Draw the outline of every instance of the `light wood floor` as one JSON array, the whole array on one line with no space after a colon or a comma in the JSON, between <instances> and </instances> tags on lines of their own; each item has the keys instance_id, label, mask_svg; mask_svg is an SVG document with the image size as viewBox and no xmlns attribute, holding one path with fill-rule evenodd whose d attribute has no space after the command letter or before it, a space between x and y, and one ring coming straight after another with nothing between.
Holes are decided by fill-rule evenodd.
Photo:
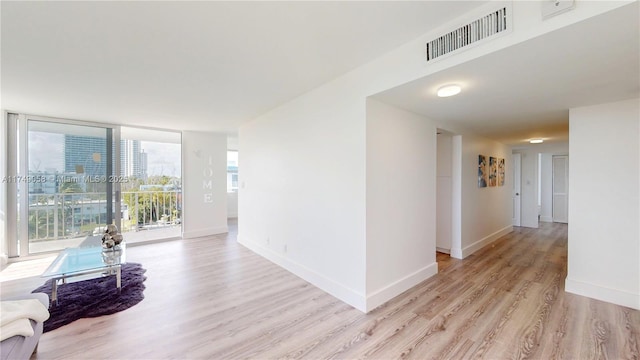
<instances>
[{"instance_id":1,"label":"light wood floor","mask_svg":"<svg viewBox=\"0 0 640 360\"><path fill-rule=\"evenodd\" d=\"M142 263L148 270L146 298L133 308L110 316L81 320L43 335L36 359L255 359L295 358L314 359L395 359L402 358L425 359L639 359L640 311L630 309L566 293L563 289L566 275L567 225L543 224L539 230L520 228L463 261L441 256L439 274L365 315L236 244L235 232L222 236L128 248L128 260ZM40 278L2 282L3 295L32 289L41 284Z\"/></svg>"}]
</instances>

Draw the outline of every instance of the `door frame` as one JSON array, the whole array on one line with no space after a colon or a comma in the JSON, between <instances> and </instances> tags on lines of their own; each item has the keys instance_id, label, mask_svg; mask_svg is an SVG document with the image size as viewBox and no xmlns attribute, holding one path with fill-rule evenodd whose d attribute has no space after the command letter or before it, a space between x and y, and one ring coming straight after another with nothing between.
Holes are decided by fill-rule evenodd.
<instances>
[{"instance_id":1,"label":"door frame","mask_svg":"<svg viewBox=\"0 0 640 360\"><path fill-rule=\"evenodd\" d=\"M437 129L436 142L436 207L439 211L436 211L436 251L449 254L451 253L452 243L453 214L452 207L453 201L452 170L454 165L453 156L453 134L445 130ZM448 151L450 157L447 165L450 171L448 175L442 176L439 174L440 165L437 161L441 161L442 151ZM448 144L445 144L446 148L442 149L442 145L446 141L442 139L447 137ZM450 210L443 212L441 207ZM448 190L442 191L443 188Z\"/></svg>"},{"instance_id":2,"label":"door frame","mask_svg":"<svg viewBox=\"0 0 640 360\"><path fill-rule=\"evenodd\" d=\"M563 223L568 223L568 216L569 178L569 155L553 155L552 158L552 216L552 222ZM566 191L562 194L564 195L565 208L567 211L565 218L560 219L556 216L554 203L556 202L556 195L555 180L558 175L555 170L555 160L562 158L565 160L564 167L564 174L559 175L564 177Z\"/></svg>"}]
</instances>

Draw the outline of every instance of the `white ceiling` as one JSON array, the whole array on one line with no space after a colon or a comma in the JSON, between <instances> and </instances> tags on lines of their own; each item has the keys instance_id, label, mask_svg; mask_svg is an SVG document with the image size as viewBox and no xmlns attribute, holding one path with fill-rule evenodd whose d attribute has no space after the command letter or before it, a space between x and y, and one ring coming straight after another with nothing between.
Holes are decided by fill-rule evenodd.
<instances>
[{"instance_id":1,"label":"white ceiling","mask_svg":"<svg viewBox=\"0 0 640 360\"><path fill-rule=\"evenodd\" d=\"M376 98L424 115L436 120L463 126L485 136L516 147L528 145L527 140L536 137L544 138L548 144L568 142L569 108L634 98L640 95L640 5L636 2L618 9L474 60L376 95ZM447 98L438 98L435 94L438 87L448 83L457 83L463 86L462 94Z\"/></svg>"},{"instance_id":2,"label":"white ceiling","mask_svg":"<svg viewBox=\"0 0 640 360\"><path fill-rule=\"evenodd\" d=\"M2 108L36 115L175 129L235 132L240 124L373 59L484 3L479 1L357 2L98 2L13 2L1 1L1 72Z\"/></svg>"},{"instance_id":3,"label":"white ceiling","mask_svg":"<svg viewBox=\"0 0 640 360\"><path fill-rule=\"evenodd\" d=\"M239 125L381 55L484 3L478 1L344 2L1 2L1 72L2 108L37 115L183 130L202 130L235 133ZM635 3L376 95L380 99L443 122L465 126L483 135L514 146L523 145L528 138L543 137L550 143L566 143L568 136L568 108L638 97L640 92L639 4ZM435 91L440 84L456 82L465 86L461 94L451 98L436 98Z\"/></svg>"}]
</instances>

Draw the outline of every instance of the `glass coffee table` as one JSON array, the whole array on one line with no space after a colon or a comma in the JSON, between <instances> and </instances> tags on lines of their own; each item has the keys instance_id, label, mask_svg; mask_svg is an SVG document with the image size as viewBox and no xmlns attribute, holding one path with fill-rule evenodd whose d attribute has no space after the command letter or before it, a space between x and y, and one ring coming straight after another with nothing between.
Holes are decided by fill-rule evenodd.
<instances>
[{"instance_id":1,"label":"glass coffee table","mask_svg":"<svg viewBox=\"0 0 640 360\"><path fill-rule=\"evenodd\" d=\"M103 249L102 246L90 246L74 248L68 248L61 251L57 257L41 276L44 277L52 278L52 289L51 300L53 305L57 304L57 290L58 286L66 283L67 279L80 276L87 275L109 276L116 275L116 286L119 292L121 289L121 265L126 263L126 245L123 241L118 248L112 249Z\"/></svg>"}]
</instances>

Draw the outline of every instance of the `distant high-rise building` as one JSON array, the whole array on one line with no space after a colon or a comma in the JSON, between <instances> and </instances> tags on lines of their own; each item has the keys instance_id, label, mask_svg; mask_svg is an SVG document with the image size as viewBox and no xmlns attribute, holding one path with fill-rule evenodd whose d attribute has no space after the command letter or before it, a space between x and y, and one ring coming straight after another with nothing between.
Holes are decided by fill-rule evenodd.
<instances>
[{"instance_id":1,"label":"distant high-rise building","mask_svg":"<svg viewBox=\"0 0 640 360\"><path fill-rule=\"evenodd\" d=\"M121 175L129 177L144 178L144 177L141 165L141 146L139 140L121 140Z\"/></svg>"},{"instance_id":2,"label":"distant high-rise building","mask_svg":"<svg viewBox=\"0 0 640 360\"><path fill-rule=\"evenodd\" d=\"M148 175L148 154L142 148L140 155L140 164L141 178L146 179Z\"/></svg>"},{"instance_id":3,"label":"distant high-rise building","mask_svg":"<svg viewBox=\"0 0 640 360\"><path fill-rule=\"evenodd\" d=\"M64 145L65 159L65 173L82 173L91 176L106 175L106 138L85 136L65 135Z\"/></svg>"},{"instance_id":4,"label":"distant high-rise building","mask_svg":"<svg viewBox=\"0 0 640 360\"><path fill-rule=\"evenodd\" d=\"M85 136L65 135L65 142L64 146L65 156L65 173L80 173L90 176L106 175L106 138ZM141 153L141 145L139 140L131 140L128 139L120 141L120 175L130 177L146 178L146 171L147 153Z\"/></svg>"}]
</instances>

